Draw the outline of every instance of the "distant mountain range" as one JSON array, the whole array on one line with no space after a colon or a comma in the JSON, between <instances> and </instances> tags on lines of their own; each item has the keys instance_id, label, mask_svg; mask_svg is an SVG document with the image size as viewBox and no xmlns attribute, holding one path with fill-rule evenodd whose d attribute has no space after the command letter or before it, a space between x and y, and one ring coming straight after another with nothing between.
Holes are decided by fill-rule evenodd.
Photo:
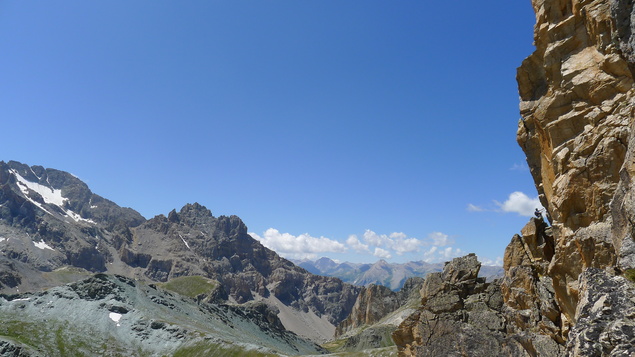
<instances>
[{"instance_id":1,"label":"distant mountain range","mask_svg":"<svg viewBox=\"0 0 635 357\"><path fill-rule=\"evenodd\" d=\"M383 285L395 291L400 290L403 286L406 280L411 277L424 277L429 273L443 271L444 263L429 263L422 261L413 261L405 263L388 263L384 259L372 264L368 263L357 263L345 262L339 263L327 257L323 257L314 261L310 260L291 260L297 265L314 274L330 276L339 278L343 281L354 285L363 286L367 286L371 284ZM489 280L502 277L504 273L502 266L482 266L479 275L485 277Z\"/></svg>"}]
</instances>

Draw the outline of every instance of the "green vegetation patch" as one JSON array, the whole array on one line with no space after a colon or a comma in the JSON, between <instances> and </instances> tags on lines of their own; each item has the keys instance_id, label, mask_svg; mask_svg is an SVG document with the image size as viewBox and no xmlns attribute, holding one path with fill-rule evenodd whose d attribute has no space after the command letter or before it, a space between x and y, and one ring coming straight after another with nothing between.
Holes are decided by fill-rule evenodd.
<instances>
[{"instance_id":1,"label":"green vegetation patch","mask_svg":"<svg viewBox=\"0 0 635 357\"><path fill-rule=\"evenodd\" d=\"M71 267L63 267L52 271L43 273L44 277L55 285L60 285L69 283L84 279L93 275L94 274L90 272L81 268Z\"/></svg>"},{"instance_id":2,"label":"green vegetation patch","mask_svg":"<svg viewBox=\"0 0 635 357\"><path fill-rule=\"evenodd\" d=\"M34 351L39 351L47 356L56 357L58 356L69 357L97 355L104 355L120 357L129 356L130 353L116 344L100 344L98 336L74 327L67 322L55 321L36 321L28 322L11 319L2 319L0 322L0 336L10 339L29 347ZM147 354L141 354L139 356L149 355Z\"/></svg>"},{"instance_id":3,"label":"green vegetation patch","mask_svg":"<svg viewBox=\"0 0 635 357\"><path fill-rule=\"evenodd\" d=\"M347 338L343 338L345 339L340 339L329 341L321 345L324 348L331 353L337 352L342 350L347 340Z\"/></svg>"},{"instance_id":4,"label":"green vegetation patch","mask_svg":"<svg viewBox=\"0 0 635 357\"><path fill-rule=\"evenodd\" d=\"M635 282L635 269L626 269L624 272L624 277L625 277L632 282Z\"/></svg>"},{"instance_id":5,"label":"green vegetation patch","mask_svg":"<svg viewBox=\"0 0 635 357\"><path fill-rule=\"evenodd\" d=\"M201 294L209 294L215 289L218 284L216 281L200 276L185 276L174 278L165 283L157 284L160 288L174 292L181 295L193 298Z\"/></svg>"},{"instance_id":6,"label":"green vegetation patch","mask_svg":"<svg viewBox=\"0 0 635 357\"><path fill-rule=\"evenodd\" d=\"M396 346L391 346L393 347L388 347L372 349L369 349L361 351L347 352L343 352L333 353L326 356L334 357L398 357L398 350Z\"/></svg>"},{"instance_id":7,"label":"green vegetation patch","mask_svg":"<svg viewBox=\"0 0 635 357\"><path fill-rule=\"evenodd\" d=\"M206 357L239 357L243 356L266 357L277 357L277 354L270 354L252 350L247 350L241 347L228 345L227 346L223 346L217 343L207 342L199 342L194 344L182 347L174 352L173 357L199 357L197 356Z\"/></svg>"}]
</instances>

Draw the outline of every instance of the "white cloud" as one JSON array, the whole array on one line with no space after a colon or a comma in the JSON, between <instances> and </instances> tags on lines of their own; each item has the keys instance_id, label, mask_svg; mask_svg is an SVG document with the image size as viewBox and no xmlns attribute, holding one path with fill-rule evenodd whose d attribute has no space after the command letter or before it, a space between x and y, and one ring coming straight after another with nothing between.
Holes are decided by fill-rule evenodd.
<instances>
[{"instance_id":1,"label":"white cloud","mask_svg":"<svg viewBox=\"0 0 635 357\"><path fill-rule=\"evenodd\" d=\"M419 250L422 243L421 241L415 238L408 238L406 239L401 239L393 243L392 247L394 251L395 251L397 255L402 255L405 253L420 251Z\"/></svg>"},{"instance_id":2,"label":"white cloud","mask_svg":"<svg viewBox=\"0 0 635 357\"><path fill-rule=\"evenodd\" d=\"M373 255L379 258L384 259L390 259L392 256L389 251L386 250L378 247L376 247L374 252Z\"/></svg>"},{"instance_id":3,"label":"white cloud","mask_svg":"<svg viewBox=\"0 0 635 357\"><path fill-rule=\"evenodd\" d=\"M503 212L515 212L522 216L526 216L529 217L533 216L534 212L536 208L542 209L542 206L538 198L539 197L531 198L522 192L517 191L510 194L508 199L504 203L496 202L496 203L500 208Z\"/></svg>"},{"instance_id":4,"label":"white cloud","mask_svg":"<svg viewBox=\"0 0 635 357\"><path fill-rule=\"evenodd\" d=\"M478 259L482 264L484 266L502 266L503 264L503 258L499 256L494 260L484 257L480 257L479 255Z\"/></svg>"},{"instance_id":5,"label":"white cloud","mask_svg":"<svg viewBox=\"0 0 635 357\"><path fill-rule=\"evenodd\" d=\"M428 235L428 241L430 241L432 246L447 246L452 244L455 242L451 239L450 239L448 235L440 232L433 232Z\"/></svg>"},{"instance_id":6,"label":"white cloud","mask_svg":"<svg viewBox=\"0 0 635 357\"><path fill-rule=\"evenodd\" d=\"M470 212L482 212L487 210L479 206L477 206L473 204L469 203L467 206L467 210Z\"/></svg>"},{"instance_id":7,"label":"white cloud","mask_svg":"<svg viewBox=\"0 0 635 357\"><path fill-rule=\"evenodd\" d=\"M313 237L307 233L296 236L288 233L282 233L276 229L270 228L261 235L249 232L252 237L284 257L292 259L316 259L328 253L338 253L353 252L357 254L388 260L396 256L411 254L413 260L422 259L431 262L440 262L445 261L461 254L461 250L453 247L454 241L450 236L441 232L433 232L423 239L412 238L402 232L395 232L388 234L379 234L371 230L366 230L361 238L356 234L349 235L345 242L340 242L336 240L324 237Z\"/></svg>"},{"instance_id":8,"label":"white cloud","mask_svg":"<svg viewBox=\"0 0 635 357\"><path fill-rule=\"evenodd\" d=\"M423 260L429 263L433 262L435 259L435 254L438 249L436 246L434 246L424 253Z\"/></svg>"},{"instance_id":9,"label":"white cloud","mask_svg":"<svg viewBox=\"0 0 635 357\"><path fill-rule=\"evenodd\" d=\"M337 241L324 237L315 238L306 233L296 236L286 233L281 233L277 230L273 228L269 228L262 237L255 233L248 233L255 239L259 241L265 246L275 251L283 257L295 259L316 259L319 254L327 252L341 253L348 250L345 245Z\"/></svg>"},{"instance_id":10,"label":"white cloud","mask_svg":"<svg viewBox=\"0 0 635 357\"><path fill-rule=\"evenodd\" d=\"M440 251L441 256L443 257L445 261L449 260L453 258L461 256L466 254L459 248L446 247L446 248Z\"/></svg>"},{"instance_id":11,"label":"white cloud","mask_svg":"<svg viewBox=\"0 0 635 357\"><path fill-rule=\"evenodd\" d=\"M429 263L434 263L445 262L457 257L465 255L465 252L458 248L448 247L442 249L437 246L433 246L423 254L423 260Z\"/></svg>"},{"instance_id":12,"label":"white cloud","mask_svg":"<svg viewBox=\"0 0 635 357\"><path fill-rule=\"evenodd\" d=\"M525 163L517 164L519 163L514 163L510 170L517 171L529 171L529 168L527 164Z\"/></svg>"},{"instance_id":13,"label":"white cloud","mask_svg":"<svg viewBox=\"0 0 635 357\"><path fill-rule=\"evenodd\" d=\"M409 253L413 253L420 252L422 247L428 246L445 247L454 244L454 240L447 235L441 232L432 232L424 239L419 239L412 237L408 237L404 232L395 232L388 234L378 234L371 230L366 230L363 235L363 244L356 235L350 235L346 242L347 246L358 253L371 253L371 248L379 248L379 250L375 249L373 255L378 256L378 254L385 258L389 253L392 256L396 254L400 256Z\"/></svg>"},{"instance_id":14,"label":"white cloud","mask_svg":"<svg viewBox=\"0 0 635 357\"><path fill-rule=\"evenodd\" d=\"M379 248L387 252L392 251L398 255L402 255L406 253L414 252L418 252L421 246L424 245L424 242L416 238L409 237L402 232L394 232L388 235L384 234L378 234L371 230L366 230L363 236L364 240L367 244L366 247L370 246Z\"/></svg>"},{"instance_id":15,"label":"white cloud","mask_svg":"<svg viewBox=\"0 0 635 357\"><path fill-rule=\"evenodd\" d=\"M359 253L364 253L362 252L370 253L369 246L360 242L356 235L350 235L345 243L355 251Z\"/></svg>"},{"instance_id":16,"label":"white cloud","mask_svg":"<svg viewBox=\"0 0 635 357\"><path fill-rule=\"evenodd\" d=\"M376 246L374 247L385 245L390 241L390 238L386 235L379 235L373 231L369 230L366 230L363 235L364 239L365 242L371 246Z\"/></svg>"}]
</instances>

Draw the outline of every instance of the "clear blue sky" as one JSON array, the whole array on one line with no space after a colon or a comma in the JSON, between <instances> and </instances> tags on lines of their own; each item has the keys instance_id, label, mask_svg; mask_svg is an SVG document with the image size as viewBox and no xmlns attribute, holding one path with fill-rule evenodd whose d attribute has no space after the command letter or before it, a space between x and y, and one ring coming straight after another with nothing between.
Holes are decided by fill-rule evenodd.
<instances>
[{"instance_id":1,"label":"clear blue sky","mask_svg":"<svg viewBox=\"0 0 635 357\"><path fill-rule=\"evenodd\" d=\"M446 2L412 1L23 1L0 1L0 111L3 143L0 158L69 171L85 181L95 193L137 210L148 218L197 200L218 215L238 214L257 237L287 257L326 256L343 260L372 262L382 256L393 262L424 259L433 261L469 251L493 261L502 256L508 241L529 219L516 212L531 209L536 192L515 137L519 115L515 70L531 52L534 17L529 0L517 1L502 0Z\"/></svg>"}]
</instances>

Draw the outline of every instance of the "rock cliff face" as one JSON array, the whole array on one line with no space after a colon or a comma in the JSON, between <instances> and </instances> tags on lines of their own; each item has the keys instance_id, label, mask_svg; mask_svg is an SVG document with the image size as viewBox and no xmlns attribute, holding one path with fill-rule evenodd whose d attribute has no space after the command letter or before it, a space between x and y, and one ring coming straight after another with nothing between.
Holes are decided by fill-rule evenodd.
<instances>
[{"instance_id":1,"label":"rock cliff face","mask_svg":"<svg viewBox=\"0 0 635 357\"><path fill-rule=\"evenodd\" d=\"M535 31L536 51L524 61L518 72L522 119L518 131L518 141L525 152L542 202L552 222L554 253L545 255L534 265L545 281L551 279L557 308L549 314L559 313L559 341L567 341L569 351L577 351L581 342L580 335L585 333L579 322L590 294L597 294L597 290L585 276L594 268L594 275L605 274L604 280L635 266L635 252L633 240L633 175L635 171L635 139L633 130L635 103L634 72L635 14L632 1L611 0L579 1L533 1L537 20Z\"/></svg>"},{"instance_id":2,"label":"rock cliff face","mask_svg":"<svg viewBox=\"0 0 635 357\"><path fill-rule=\"evenodd\" d=\"M381 319L405 305L412 299L412 295L417 293L423 282L423 278L417 277L407 279L401 291L395 292L385 286L372 284L362 288L348 317L339 323L336 330L335 337L337 338L354 329L379 323Z\"/></svg>"},{"instance_id":3,"label":"rock cliff face","mask_svg":"<svg viewBox=\"0 0 635 357\"><path fill-rule=\"evenodd\" d=\"M499 345L496 355L558 356L629 356L635 353L635 310L632 279L635 266L635 132L632 128L635 123L635 10L633 1L625 0L532 0L536 14L535 39L536 51L524 61L518 71L521 119L516 137L525 154L550 225L539 219L532 219L512 240L505 252L503 279L489 287L500 291L502 302L499 308L487 305L502 322L500 329L486 328L483 344ZM430 356L442 353L476 355L491 355L472 342L469 325L470 310L463 293L451 298L446 292L454 290L451 279L443 288L429 290L435 276L430 276L422 289L423 308L402 324L394 337L403 355ZM460 331L455 350L438 345L439 337L454 329ZM429 296L436 290L444 291L442 309ZM451 317L452 312L468 318Z\"/></svg>"}]
</instances>

